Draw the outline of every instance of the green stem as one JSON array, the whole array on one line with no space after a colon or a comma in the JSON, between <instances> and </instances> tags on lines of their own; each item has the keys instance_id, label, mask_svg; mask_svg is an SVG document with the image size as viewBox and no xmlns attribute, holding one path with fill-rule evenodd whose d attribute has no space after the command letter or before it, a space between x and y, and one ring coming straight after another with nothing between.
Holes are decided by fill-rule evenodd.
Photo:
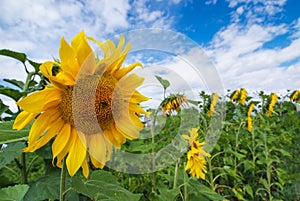
<instances>
[{"instance_id":1,"label":"green stem","mask_svg":"<svg viewBox=\"0 0 300 201\"><path fill-rule=\"evenodd\" d=\"M178 172L178 167L180 162L180 158L178 158L178 160L176 162L174 176L173 188L174 190L177 186L177 182Z\"/></svg>"},{"instance_id":2,"label":"green stem","mask_svg":"<svg viewBox=\"0 0 300 201\"><path fill-rule=\"evenodd\" d=\"M186 175L186 173L184 169L183 168L183 172L184 184L184 190L183 188L184 192L184 201L187 201L188 197L187 184L186 178L187 180ZM186 164L184 161L184 166L185 168Z\"/></svg>"},{"instance_id":3,"label":"green stem","mask_svg":"<svg viewBox=\"0 0 300 201\"><path fill-rule=\"evenodd\" d=\"M27 182L27 178L26 163L26 158L25 153L22 153L21 156L21 182L22 184L26 184Z\"/></svg>"},{"instance_id":4,"label":"green stem","mask_svg":"<svg viewBox=\"0 0 300 201\"><path fill-rule=\"evenodd\" d=\"M63 159L63 165L61 171L60 186L60 201L64 201L65 196L66 180L66 166L65 159Z\"/></svg>"},{"instance_id":5,"label":"green stem","mask_svg":"<svg viewBox=\"0 0 300 201\"><path fill-rule=\"evenodd\" d=\"M208 156L207 160L208 164L209 180L211 181L209 183L212 190L215 191L215 188L213 175L212 170L211 160Z\"/></svg>"}]
</instances>

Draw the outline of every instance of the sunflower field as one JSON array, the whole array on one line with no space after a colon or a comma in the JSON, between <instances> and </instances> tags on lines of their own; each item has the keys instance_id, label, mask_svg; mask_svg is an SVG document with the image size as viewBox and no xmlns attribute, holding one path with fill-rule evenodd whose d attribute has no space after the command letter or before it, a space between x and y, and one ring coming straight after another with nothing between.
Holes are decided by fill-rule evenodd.
<instances>
[{"instance_id":1,"label":"sunflower field","mask_svg":"<svg viewBox=\"0 0 300 201\"><path fill-rule=\"evenodd\" d=\"M5 85L0 85L0 146L0 200L15 200L19 201L62 200L79 201L83 200L130 201L252 201L300 201L300 89L287 90L285 94L269 93L261 91L249 93L243 88L232 91L228 90L225 95L200 91L198 100L191 100L183 94L168 94L168 87L173 84L159 76L155 76L162 87L163 99L158 108L140 108L140 102L145 102L149 99L135 89L142 84L142 78L129 72L142 64L136 62L125 68L121 66L129 50L121 38L118 46L110 42L102 43L81 33L73 40L71 45L62 39L59 59L41 64L31 60L23 53L0 49L0 55L15 59L22 63L27 74L27 80L4 79ZM95 79L101 81L95 82L97 105L91 108L97 110L96 120L102 133L90 126L91 116L73 118L74 112L72 94L76 93L74 81L72 77L79 72L69 67L86 65L82 60L88 60L88 67L83 72L85 77L80 81L93 84ZM104 59L92 57L85 52L91 51L87 41L97 43L104 52ZM18 111L13 111L3 102L9 98L18 105ZM128 117L123 116L127 113L115 114L117 120L111 118L115 107L119 110L127 107ZM82 110L89 110L87 96L82 96L84 106L78 114L82 114ZM115 105L111 105L113 93L122 96L122 101L116 100ZM134 163L128 162L131 156L123 157L123 152L135 154ZM48 112L50 108L57 108L60 114ZM129 91L123 90L116 82L121 82ZM37 97L49 91L50 96ZM75 129L75 122L79 120L79 128ZM164 152L159 152L167 147L171 147Z\"/></svg>"}]
</instances>

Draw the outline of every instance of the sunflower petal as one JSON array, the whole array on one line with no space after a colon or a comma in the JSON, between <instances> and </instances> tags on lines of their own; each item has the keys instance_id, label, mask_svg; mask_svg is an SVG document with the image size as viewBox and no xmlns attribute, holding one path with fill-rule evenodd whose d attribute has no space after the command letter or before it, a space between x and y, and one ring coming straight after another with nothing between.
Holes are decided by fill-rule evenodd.
<instances>
[{"instance_id":1,"label":"sunflower petal","mask_svg":"<svg viewBox=\"0 0 300 201\"><path fill-rule=\"evenodd\" d=\"M101 133L97 134L91 135L89 137L88 147L89 153L93 158L94 160L92 161L95 166L99 165L99 163L101 164L105 164L106 162L106 153L107 151L104 136L103 138L103 134L99 134Z\"/></svg>"},{"instance_id":2,"label":"sunflower petal","mask_svg":"<svg viewBox=\"0 0 300 201\"><path fill-rule=\"evenodd\" d=\"M26 111L22 111L16 118L13 125L13 129L21 130L22 129L38 115L38 113L31 113Z\"/></svg>"},{"instance_id":3,"label":"sunflower petal","mask_svg":"<svg viewBox=\"0 0 300 201\"><path fill-rule=\"evenodd\" d=\"M52 145L52 147L53 159L60 154L68 143L71 133L71 128L70 124L65 124L58 135L56 137Z\"/></svg>"},{"instance_id":4,"label":"sunflower petal","mask_svg":"<svg viewBox=\"0 0 300 201\"><path fill-rule=\"evenodd\" d=\"M139 66L142 67L142 64L140 62L136 62L132 64L125 68L119 69L115 74L115 76L118 80L125 76L125 75L131 71L135 68Z\"/></svg>"},{"instance_id":5,"label":"sunflower petal","mask_svg":"<svg viewBox=\"0 0 300 201\"><path fill-rule=\"evenodd\" d=\"M86 153L85 140L83 143L81 140L77 134L77 133L76 129L72 129L72 135L75 139L73 144L72 144L67 157L66 162L67 168L70 175L71 176L73 176L78 170L81 166L84 160L86 160ZM83 137L82 139L84 139Z\"/></svg>"},{"instance_id":6,"label":"sunflower petal","mask_svg":"<svg viewBox=\"0 0 300 201\"><path fill-rule=\"evenodd\" d=\"M85 159L82 164L82 166L81 164L83 174L85 178L88 178L89 174L89 167L86 159Z\"/></svg>"},{"instance_id":7,"label":"sunflower petal","mask_svg":"<svg viewBox=\"0 0 300 201\"><path fill-rule=\"evenodd\" d=\"M51 101L52 101L59 98L59 94L57 89L51 88L45 88L44 90L36 92L33 93L28 96L17 102L17 105L21 107L24 110L31 113L40 113L43 109L45 105Z\"/></svg>"}]
</instances>

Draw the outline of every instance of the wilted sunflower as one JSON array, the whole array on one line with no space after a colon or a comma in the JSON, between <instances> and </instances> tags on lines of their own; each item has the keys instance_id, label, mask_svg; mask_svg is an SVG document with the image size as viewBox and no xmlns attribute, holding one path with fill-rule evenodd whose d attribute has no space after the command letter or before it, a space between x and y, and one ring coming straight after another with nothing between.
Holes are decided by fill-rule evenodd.
<instances>
[{"instance_id":1,"label":"wilted sunflower","mask_svg":"<svg viewBox=\"0 0 300 201\"><path fill-rule=\"evenodd\" d=\"M186 96L178 94L172 94L164 100L161 104L162 108L162 114L165 118L167 115L171 115L173 111L179 112L181 106L189 105L188 104L188 102Z\"/></svg>"},{"instance_id":2,"label":"wilted sunflower","mask_svg":"<svg viewBox=\"0 0 300 201\"><path fill-rule=\"evenodd\" d=\"M268 116L272 116L272 115L274 112L274 107L277 101L278 97L276 93L272 93L270 99L269 98L268 109L267 114Z\"/></svg>"},{"instance_id":3,"label":"wilted sunflower","mask_svg":"<svg viewBox=\"0 0 300 201\"><path fill-rule=\"evenodd\" d=\"M211 117L215 111L215 107L218 101L219 97L217 93L213 93L211 97L211 103L209 108L208 115L209 116Z\"/></svg>"},{"instance_id":4,"label":"wilted sunflower","mask_svg":"<svg viewBox=\"0 0 300 201\"><path fill-rule=\"evenodd\" d=\"M201 143L197 141L198 133L198 128L193 128L189 131L190 135L191 136L186 135L182 135L182 137L188 140L190 145L190 150L189 150L187 155L188 161L186 165L185 170L191 169L189 173L193 176L192 177L202 178L201 179L205 180L205 173L207 173L206 166L206 161L205 157L210 157L210 154L204 151L203 148L204 142Z\"/></svg>"},{"instance_id":5,"label":"wilted sunflower","mask_svg":"<svg viewBox=\"0 0 300 201\"><path fill-rule=\"evenodd\" d=\"M28 147L23 150L26 152L32 152L42 147L53 138L55 138L52 144L53 163L62 168L62 160L66 157L66 165L69 173L72 177L82 166L84 176L88 177L89 172L88 161L90 161L95 167L102 168L109 159L112 151L112 144L118 148L128 139L132 140L139 137L139 132L143 127L138 115L147 113L138 104L149 99L136 91L136 88L141 85L144 79L134 74L126 75L133 69L141 64L137 62L121 69L121 67L130 48L129 43L123 49L124 43L124 38L122 35L117 47L112 41L108 40L104 44L92 38L86 36L84 32L82 31L72 39L71 45L62 38L59 51L60 61L49 61L44 63L40 66L40 70L45 77L49 80L49 83L42 91L36 92L24 98L17 103L23 110L16 118L13 128L20 130L30 122L36 118L31 128L28 138ZM87 40L95 42L102 50L104 54L104 58L100 59L95 56Z\"/></svg>"}]
</instances>

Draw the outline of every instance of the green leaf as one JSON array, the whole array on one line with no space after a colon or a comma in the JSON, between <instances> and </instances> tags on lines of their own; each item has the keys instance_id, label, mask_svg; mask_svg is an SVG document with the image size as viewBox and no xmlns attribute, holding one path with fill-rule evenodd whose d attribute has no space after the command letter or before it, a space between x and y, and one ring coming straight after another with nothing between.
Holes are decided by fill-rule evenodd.
<instances>
[{"instance_id":1,"label":"green leaf","mask_svg":"<svg viewBox=\"0 0 300 201\"><path fill-rule=\"evenodd\" d=\"M188 182L188 184L193 190L188 192L193 192L201 196L208 198L209 200L218 201L224 200L224 198L222 196L215 192L213 190L199 182L199 181L192 179Z\"/></svg>"},{"instance_id":2,"label":"green leaf","mask_svg":"<svg viewBox=\"0 0 300 201\"><path fill-rule=\"evenodd\" d=\"M0 116L4 113L9 110L9 106L5 105L1 99L0 100Z\"/></svg>"},{"instance_id":3,"label":"green leaf","mask_svg":"<svg viewBox=\"0 0 300 201\"><path fill-rule=\"evenodd\" d=\"M12 88L5 87L1 85L0 86L0 94L2 94L11 98L15 100L16 101L18 101L25 93L15 89L10 89Z\"/></svg>"},{"instance_id":4,"label":"green leaf","mask_svg":"<svg viewBox=\"0 0 300 201\"><path fill-rule=\"evenodd\" d=\"M52 199L59 199L59 192L60 180L60 176L59 172L57 173L53 173L50 175L45 176L39 179L35 182L31 184L29 190L26 194L24 198L24 201L29 201L36 200L36 201Z\"/></svg>"},{"instance_id":5,"label":"green leaf","mask_svg":"<svg viewBox=\"0 0 300 201\"><path fill-rule=\"evenodd\" d=\"M24 196L28 190L29 188L29 186L24 184L22 185L17 185L5 188L0 189L0 193L1 197L0 196L1 201L23 201Z\"/></svg>"},{"instance_id":6,"label":"green leaf","mask_svg":"<svg viewBox=\"0 0 300 201\"><path fill-rule=\"evenodd\" d=\"M170 86L170 82L167 80L166 80L159 76L155 76L159 82L160 82L164 89L166 89Z\"/></svg>"},{"instance_id":7,"label":"green leaf","mask_svg":"<svg viewBox=\"0 0 300 201\"><path fill-rule=\"evenodd\" d=\"M21 141L25 141L27 140L27 136L29 132L29 129L30 125L27 126L23 129L19 131L15 130L12 129L13 123L13 121L3 121L1 122L0 123L0 144L10 143L13 142Z\"/></svg>"},{"instance_id":8,"label":"green leaf","mask_svg":"<svg viewBox=\"0 0 300 201\"><path fill-rule=\"evenodd\" d=\"M23 63L25 63L26 59L27 59L26 54L18 52L13 51L6 49L1 49L0 51L0 55L7 56L13 58L22 62Z\"/></svg>"},{"instance_id":9,"label":"green leaf","mask_svg":"<svg viewBox=\"0 0 300 201\"><path fill-rule=\"evenodd\" d=\"M4 81L9 83L21 89L23 89L24 83L24 82L14 79L5 79L7 78L3 79Z\"/></svg>"},{"instance_id":10,"label":"green leaf","mask_svg":"<svg viewBox=\"0 0 300 201\"><path fill-rule=\"evenodd\" d=\"M162 201L171 200L175 200L175 199L180 192L180 187L179 187L172 189L168 189L165 185L161 184L159 184L158 188L159 190L159 194L155 195L152 196L150 200L153 201Z\"/></svg>"},{"instance_id":11,"label":"green leaf","mask_svg":"<svg viewBox=\"0 0 300 201\"><path fill-rule=\"evenodd\" d=\"M25 147L25 144L21 142L16 142L18 143L12 143L8 145L5 149L1 150L0 151L0 168L1 168L7 164L9 164L15 158L20 156L24 147Z\"/></svg>"},{"instance_id":12,"label":"green leaf","mask_svg":"<svg viewBox=\"0 0 300 201\"><path fill-rule=\"evenodd\" d=\"M133 201L137 201L141 198L141 194L134 194L120 186L120 184L118 183L116 178L108 172L101 170L97 170L99 171L95 171L91 174L91 178L84 182L79 178L77 177L73 177L71 183L72 188L74 188L77 192L85 195L91 198L92 199L98 200L115 201L115 200L122 201L126 201L128 200Z\"/></svg>"},{"instance_id":13,"label":"green leaf","mask_svg":"<svg viewBox=\"0 0 300 201\"><path fill-rule=\"evenodd\" d=\"M35 72L38 72L39 70L39 66L40 68L41 63L37 63L29 59L27 59L30 64L35 68Z\"/></svg>"},{"instance_id":14,"label":"green leaf","mask_svg":"<svg viewBox=\"0 0 300 201\"><path fill-rule=\"evenodd\" d=\"M245 188L244 186L246 192L251 196L252 199L253 197L253 192L252 188L248 183L246 186L245 184Z\"/></svg>"}]
</instances>

